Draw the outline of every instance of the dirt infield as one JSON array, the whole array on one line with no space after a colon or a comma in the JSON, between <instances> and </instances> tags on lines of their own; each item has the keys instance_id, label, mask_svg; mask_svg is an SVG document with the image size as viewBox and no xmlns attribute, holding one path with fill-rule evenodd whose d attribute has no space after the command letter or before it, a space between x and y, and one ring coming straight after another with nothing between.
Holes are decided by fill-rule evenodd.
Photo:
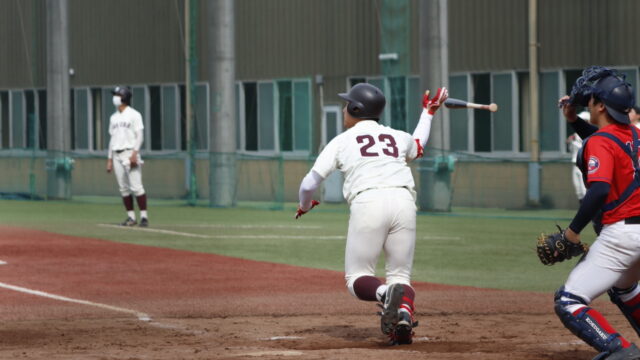
<instances>
[{"instance_id":1,"label":"dirt infield","mask_svg":"<svg viewBox=\"0 0 640 360\"><path fill-rule=\"evenodd\" d=\"M380 333L375 304L357 301L349 295L343 285L342 273L245 260L214 255L124 244L9 227L0 227L0 260L8 263L0 266L0 359L367 359L414 358L437 359L591 359L596 353L565 330L552 312L552 294L514 292L416 283L418 320L422 323L416 330L416 342L410 346L387 347ZM595 304L623 334L636 341L633 331L613 306L602 300Z\"/></svg>"}]
</instances>

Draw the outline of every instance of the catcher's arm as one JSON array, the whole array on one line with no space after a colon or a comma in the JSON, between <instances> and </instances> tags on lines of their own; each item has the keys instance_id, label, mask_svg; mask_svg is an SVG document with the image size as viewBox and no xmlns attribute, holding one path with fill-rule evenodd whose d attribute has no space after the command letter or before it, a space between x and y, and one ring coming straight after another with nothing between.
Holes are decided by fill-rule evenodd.
<instances>
[{"instance_id":1,"label":"catcher's arm","mask_svg":"<svg viewBox=\"0 0 640 360\"><path fill-rule=\"evenodd\" d=\"M296 212L295 219L297 219L317 205L318 205L320 201L312 200L313 195L324 179L318 173L313 170L311 170L303 179L300 186L299 193L299 206Z\"/></svg>"}]
</instances>

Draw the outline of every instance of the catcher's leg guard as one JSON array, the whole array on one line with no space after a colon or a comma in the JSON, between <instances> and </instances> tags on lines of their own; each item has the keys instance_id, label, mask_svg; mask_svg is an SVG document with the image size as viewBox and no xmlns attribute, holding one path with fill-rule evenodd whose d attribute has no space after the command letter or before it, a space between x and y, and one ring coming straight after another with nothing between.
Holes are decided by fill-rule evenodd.
<instances>
[{"instance_id":1,"label":"catcher's leg guard","mask_svg":"<svg viewBox=\"0 0 640 360\"><path fill-rule=\"evenodd\" d=\"M611 301L618 306L621 311L630 323L636 332L640 335L640 290L637 283L629 289L623 289L613 288L608 291Z\"/></svg>"},{"instance_id":2,"label":"catcher's leg guard","mask_svg":"<svg viewBox=\"0 0 640 360\"><path fill-rule=\"evenodd\" d=\"M558 316L564 325L575 335L597 350L605 355L611 354L624 348L628 348L631 344L619 334L613 328L599 312L587 306L587 302L580 297L571 293L565 291L563 286L556 293L554 298L555 302L555 311Z\"/></svg>"}]
</instances>

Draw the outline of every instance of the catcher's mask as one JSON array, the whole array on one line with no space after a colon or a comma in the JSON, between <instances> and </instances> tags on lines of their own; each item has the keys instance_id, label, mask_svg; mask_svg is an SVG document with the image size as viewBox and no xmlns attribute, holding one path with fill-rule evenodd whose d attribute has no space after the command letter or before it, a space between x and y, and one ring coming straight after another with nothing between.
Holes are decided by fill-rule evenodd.
<instances>
[{"instance_id":1,"label":"catcher's mask","mask_svg":"<svg viewBox=\"0 0 640 360\"><path fill-rule=\"evenodd\" d=\"M580 77L576 81L572 88L569 101L572 105L578 105L586 107L591 97L593 97L603 102L608 112L616 122L626 124L630 123L628 115L630 110L635 104L635 96L631 85L625 81L625 75L619 73L615 70L599 66L593 66L585 69Z\"/></svg>"},{"instance_id":2,"label":"catcher's mask","mask_svg":"<svg viewBox=\"0 0 640 360\"><path fill-rule=\"evenodd\" d=\"M123 103L127 103L125 104L130 105L131 97L132 99L132 94L131 89L127 86L118 86L113 90L111 91L112 95L117 95L121 97L122 104Z\"/></svg>"},{"instance_id":3,"label":"catcher's mask","mask_svg":"<svg viewBox=\"0 0 640 360\"><path fill-rule=\"evenodd\" d=\"M386 100L384 95L380 89L368 83L359 83L351 88L348 93L341 93L337 95L348 102L347 109L348 113L355 118L362 119L369 119L378 120L383 111L386 104Z\"/></svg>"}]
</instances>

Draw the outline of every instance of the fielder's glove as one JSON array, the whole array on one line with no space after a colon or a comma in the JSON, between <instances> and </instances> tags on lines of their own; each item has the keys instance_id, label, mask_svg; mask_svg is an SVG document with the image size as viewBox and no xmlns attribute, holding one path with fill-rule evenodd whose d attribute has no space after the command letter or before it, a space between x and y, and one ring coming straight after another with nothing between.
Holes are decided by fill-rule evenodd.
<instances>
[{"instance_id":1,"label":"fielder's glove","mask_svg":"<svg viewBox=\"0 0 640 360\"><path fill-rule=\"evenodd\" d=\"M548 235L542 234L538 237L536 246L537 254L541 262L545 265L552 265L582 254L588 252L588 245L581 242L576 244L566 239L563 230L558 226L559 231Z\"/></svg>"},{"instance_id":2,"label":"fielder's glove","mask_svg":"<svg viewBox=\"0 0 640 360\"><path fill-rule=\"evenodd\" d=\"M312 200L311 205L311 206L308 211L303 211L299 206L296 212L295 219L297 219L301 217L301 216L309 211L319 204L320 204L320 202L316 200Z\"/></svg>"}]
</instances>

